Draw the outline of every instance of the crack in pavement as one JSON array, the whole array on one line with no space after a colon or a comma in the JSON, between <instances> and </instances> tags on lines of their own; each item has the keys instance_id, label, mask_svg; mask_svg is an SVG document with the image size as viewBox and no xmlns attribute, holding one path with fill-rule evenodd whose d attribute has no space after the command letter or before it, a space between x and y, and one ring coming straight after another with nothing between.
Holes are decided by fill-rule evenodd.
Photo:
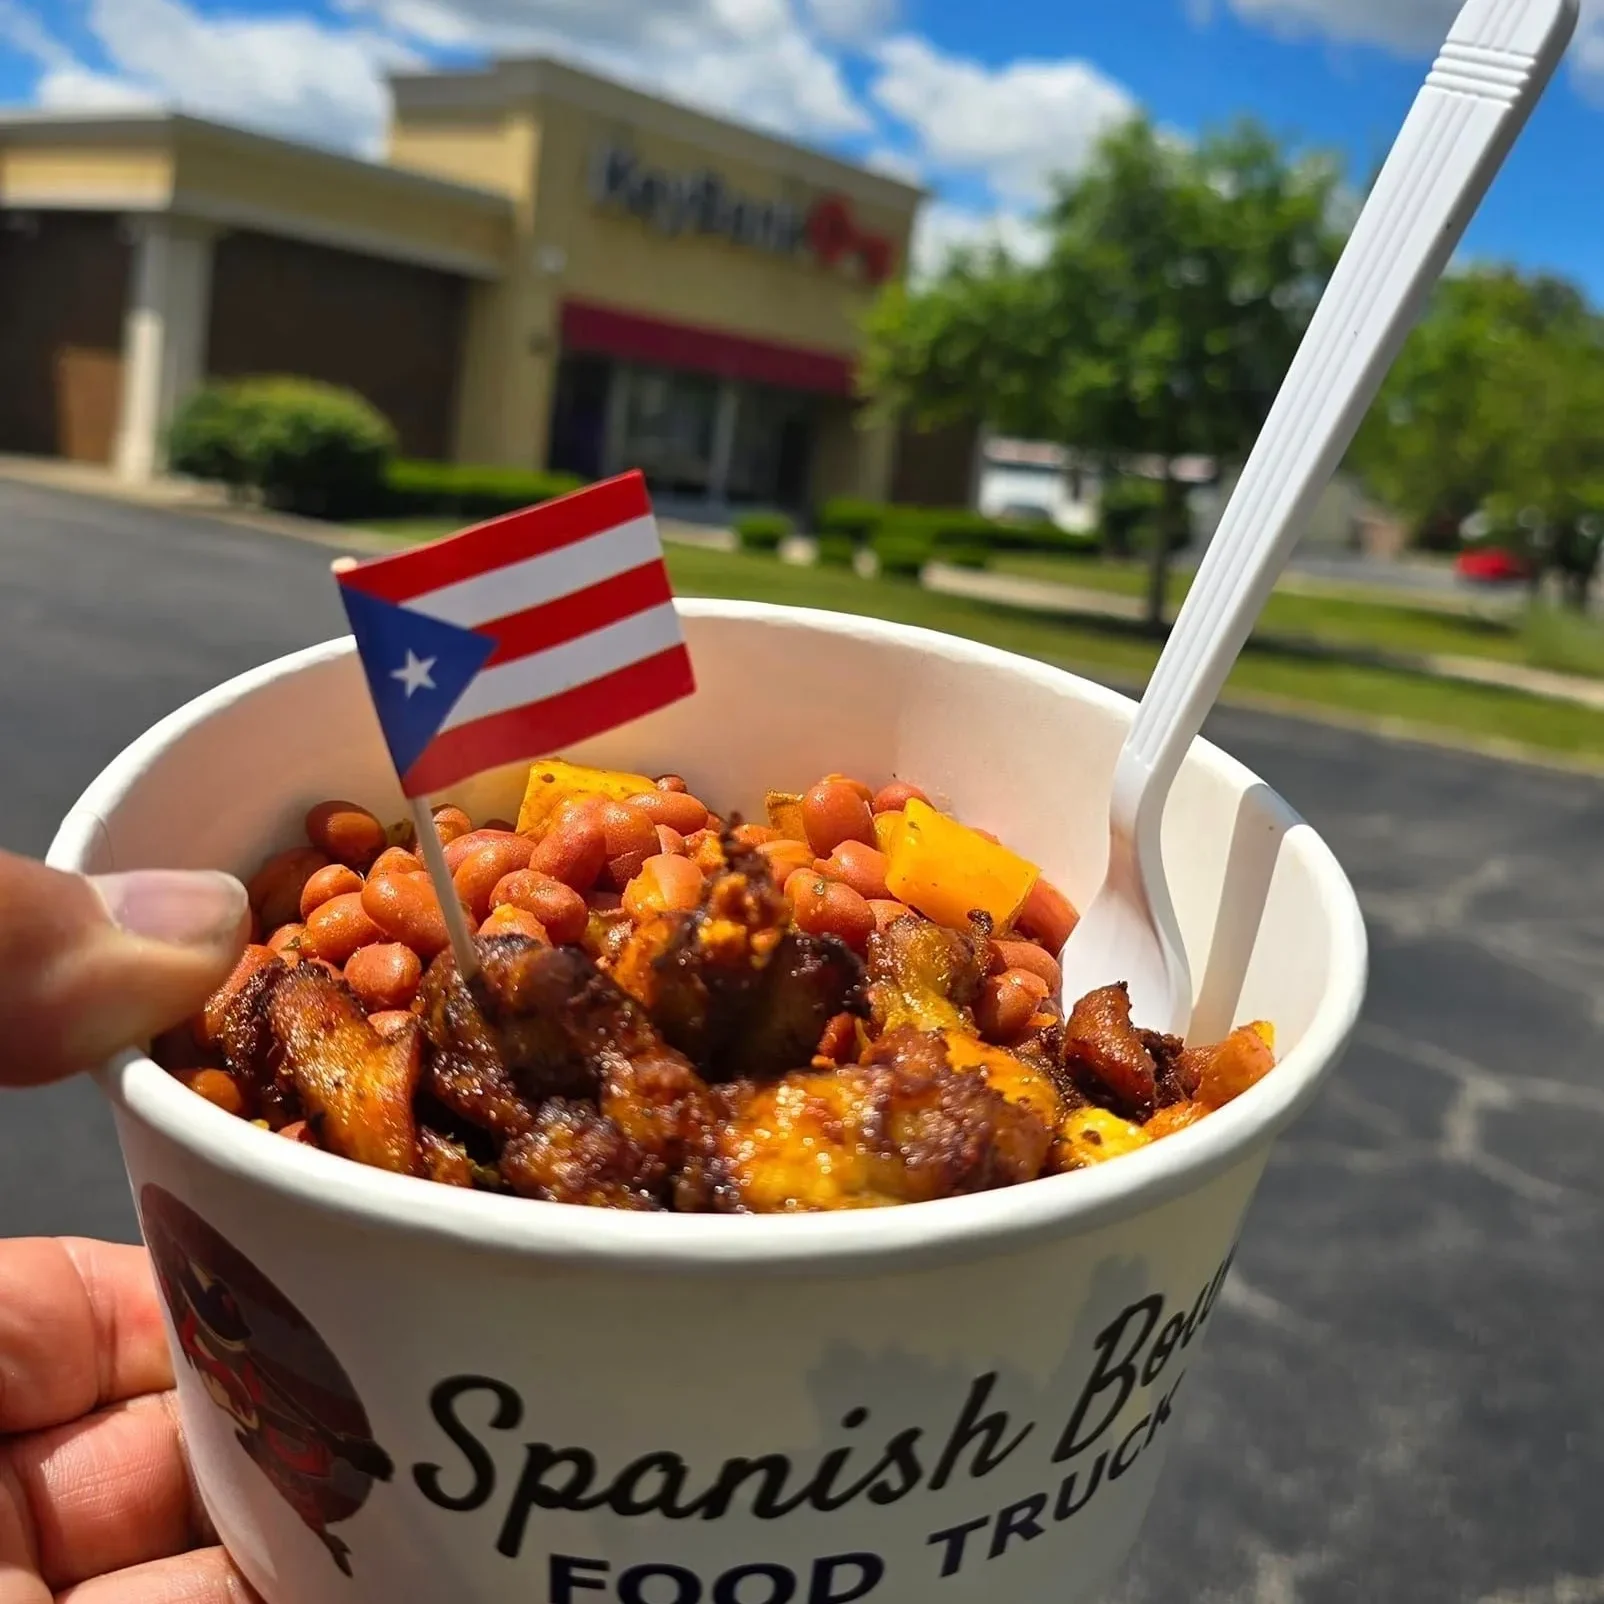
<instances>
[{"instance_id":1,"label":"crack in pavement","mask_svg":"<svg viewBox=\"0 0 1604 1604\"><path fill-rule=\"evenodd\" d=\"M1562 1576L1549 1583L1539 1584L1533 1587L1482 1595L1476 1600L1476 1604L1604 1604L1604 1576L1585 1578L1573 1576Z\"/></svg>"},{"instance_id":2,"label":"crack in pavement","mask_svg":"<svg viewBox=\"0 0 1604 1604\"><path fill-rule=\"evenodd\" d=\"M1234 1266L1222 1286L1219 1296L1221 1304L1239 1314L1287 1334L1309 1339L1324 1338L1329 1332L1323 1323L1308 1318L1252 1284Z\"/></svg>"},{"instance_id":3,"label":"crack in pavement","mask_svg":"<svg viewBox=\"0 0 1604 1604\"><path fill-rule=\"evenodd\" d=\"M1496 857L1483 860L1468 871L1445 884L1417 891L1372 891L1363 898L1366 916L1382 924L1398 939L1415 940L1446 930L1463 929L1476 902L1487 893L1511 883L1514 865L1508 858Z\"/></svg>"},{"instance_id":4,"label":"crack in pavement","mask_svg":"<svg viewBox=\"0 0 1604 1604\"><path fill-rule=\"evenodd\" d=\"M1604 1090L1537 1076L1505 1075L1441 1045L1379 1023L1365 1022L1356 1030L1357 1041L1451 1080L1455 1088L1433 1137L1419 1137L1387 1129L1387 1122L1372 1120L1371 1127L1392 1145L1384 1150L1350 1149L1334 1143L1295 1143L1301 1155L1329 1153L1354 1172L1376 1173L1428 1157L1465 1167L1528 1201L1539 1203L1597 1201L1596 1195L1532 1173L1488 1150L1485 1144L1485 1116L1537 1104L1604 1120Z\"/></svg>"}]
</instances>

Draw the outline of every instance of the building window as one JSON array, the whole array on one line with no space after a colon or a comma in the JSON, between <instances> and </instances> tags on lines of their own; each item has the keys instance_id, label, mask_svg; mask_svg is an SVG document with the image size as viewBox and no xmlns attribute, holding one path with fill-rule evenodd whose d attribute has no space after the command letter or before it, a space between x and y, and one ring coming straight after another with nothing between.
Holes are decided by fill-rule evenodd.
<instances>
[{"instance_id":1,"label":"building window","mask_svg":"<svg viewBox=\"0 0 1604 1604\"><path fill-rule=\"evenodd\" d=\"M609 397L616 365L606 358L570 353L562 358L557 374L548 462L552 470L571 473L589 481L605 476L608 464L607 442Z\"/></svg>"},{"instance_id":2,"label":"building window","mask_svg":"<svg viewBox=\"0 0 1604 1604\"><path fill-rule=\"evenodd\" d=\"M653 488L686 494L706 494L711 478L719 384L706 376L651 369L631 369L622 376L628 386L615 458L625 466L641 468Z\"/></svg>"},{"instance_id":3,"label":"building window","mask_svg":"<svg viewBox=\"0 0 1604 1604\"><path fill-rule=\"evenodd\" d=\"M734 502L800 509L806 501L812 463L816 405L812 398L796 393L764 387L744 386L740 390L734 446L730 467L728 498Z\"/></svg>"}]
</instances>

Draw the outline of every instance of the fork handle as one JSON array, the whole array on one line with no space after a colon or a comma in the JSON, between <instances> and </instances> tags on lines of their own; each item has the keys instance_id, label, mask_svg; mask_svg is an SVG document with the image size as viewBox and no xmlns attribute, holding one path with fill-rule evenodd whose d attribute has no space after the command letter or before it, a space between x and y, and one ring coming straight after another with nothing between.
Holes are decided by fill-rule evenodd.
<instances>
[{"instance_id":1,"label":"fork handle","mask_svg":"<svg viewBox=\"0 0 1604 1604\"><path fill-rule=\"evenodd\" d=\"M1190 743L1198 735L1300 534L1431 290L1567 47L1577 19L1577 0L1468 0L1440 51L1369 196L1266 419L1144 694L1115 771L1114 822L1136 832L1138 815L1161 806Z\"/></svg>"}]
</instances>

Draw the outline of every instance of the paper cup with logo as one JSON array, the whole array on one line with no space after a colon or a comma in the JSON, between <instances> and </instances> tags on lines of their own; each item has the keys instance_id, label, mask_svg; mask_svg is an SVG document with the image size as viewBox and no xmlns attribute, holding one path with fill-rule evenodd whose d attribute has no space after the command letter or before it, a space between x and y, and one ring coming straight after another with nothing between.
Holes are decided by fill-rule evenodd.
<instances>
[{"instance_id":1,"label":"paper cup with logo","mask_svg":"<svg viewBox=\"0 0 1604 1604\"><path fill-rule=\"evenodd\" d=\"M1259 1086L1195 1126L1109 1164L1012 1188L906 1207L793 1217L622 1214L464 1191L366 1169L228 1117L131 1052L102 1072L167 1309L184 1421L202 1494L223 1539L268 1604L409 1600L570 1604L1036 1604L1094 1597L1135 1541L1267 1151L1346 1046L1364 988L1364 931L1351 887L1317 834L1232 758L1199 743L1177 783L1166 824L1166 857L1199 991L1199 1037L1260 1016L1276 1023L1281 1063ZM800 788L830 770L915 779L960 816L992 829L1083 900L1103 870L1108 782L1131 703L1077 677L982 646L870 620L738 603L687 600L681 605L701 687L695 697L568 754L649 773L679 771L715 805L759 816L764 788ZM61 867L220 866L242 874L296 837L308 805L338 795L399 818L402 804L349 641L308 650L228 683L162 722L111 764L67 817L50 855ZM455 798L478 817L515 812L521 776L512 769L468 784Z\"/></svg>"}]
</instances>

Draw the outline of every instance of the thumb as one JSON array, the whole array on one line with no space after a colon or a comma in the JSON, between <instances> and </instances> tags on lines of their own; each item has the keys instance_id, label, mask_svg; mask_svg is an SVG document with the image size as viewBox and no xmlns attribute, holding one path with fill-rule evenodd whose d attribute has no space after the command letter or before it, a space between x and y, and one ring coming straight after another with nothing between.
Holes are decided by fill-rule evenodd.
<instances>
[{"instance_id":1,"label":"thumb","mask_svg":"<svg viewBox=\"0 0 1604 1604\"><path fill-rule=\"evenodd\" d=\"M223 982L248 937L249 917L245 889L231 876L203 871L146 870L90 877L64 873L21 857L0 853L0 1085L34 1085L94 1067L119 1050L142 1044L200 1010L206 998Z\"/></svg>"}]
</instances>

